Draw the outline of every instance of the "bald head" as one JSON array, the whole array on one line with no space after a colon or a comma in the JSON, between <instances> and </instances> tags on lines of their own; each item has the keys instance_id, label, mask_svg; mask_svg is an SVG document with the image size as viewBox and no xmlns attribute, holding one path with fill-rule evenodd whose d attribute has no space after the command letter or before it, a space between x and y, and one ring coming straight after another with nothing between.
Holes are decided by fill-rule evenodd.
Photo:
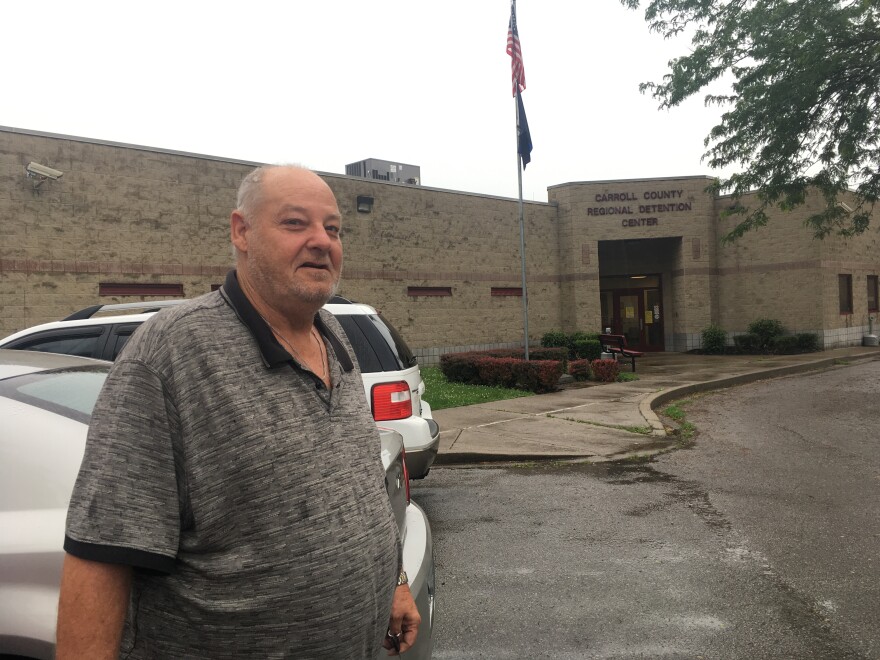
<instances>
[{"instance_id":1,"label":"bald head","mask_svg":"<svg viewBox=\"0 0 880 660\"><path fill-rule=\"evenodd\" d=\"M246 219L253 216L262 201L263 193L263 185L266 179L274 174L290 173L297 178L307 179L312 178L326 186L320 178L310 170L296 165L263 165L251 171L241 182L237 194L236 208Z\"/></svg>"}]
</instances>

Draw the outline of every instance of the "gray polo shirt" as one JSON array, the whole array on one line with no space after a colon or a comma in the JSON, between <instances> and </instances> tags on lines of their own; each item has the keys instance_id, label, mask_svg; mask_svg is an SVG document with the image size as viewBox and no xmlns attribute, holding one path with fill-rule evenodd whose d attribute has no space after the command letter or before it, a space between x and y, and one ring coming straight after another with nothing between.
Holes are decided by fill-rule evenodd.
<instances>
[{"instance_id":1,"label":"gray polo shirt","mask_svg":"<svg viewBox=\"0 0 880 660\"><path fill-rule=\"evenodd\" d=\"M241 291L232 272L222 289L158 314L136 332L113 367L93 413L86 450L69 509L64 550L81 558L135 566L134 581L122 646L122 658L366 658L378 655L387 626L399 563L399 535L385 489L378 433L366 402L361 377L345 334L332 315L322 311L318 320L331 365L332 391L282 349Z\"/></svg>"}]
</instances>

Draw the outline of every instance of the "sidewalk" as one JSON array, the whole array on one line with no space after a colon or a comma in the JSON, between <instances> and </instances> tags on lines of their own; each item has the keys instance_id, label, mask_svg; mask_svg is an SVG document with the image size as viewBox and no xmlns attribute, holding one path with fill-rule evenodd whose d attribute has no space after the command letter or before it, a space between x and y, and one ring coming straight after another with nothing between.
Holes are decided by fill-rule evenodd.
<instances>
[{"instance_id":1,"label":"sidewalk","mask_svg":"<svg viewBox=\"0 0 880 660\"><path fill-rule=\"evenodd\" d=\"M441 429L440 448L435 465L497 461L523 461L541 459L587 459L595 462L619 459L633 455L654 453L675 444L674 438L669 438L655 412L669 402L700 392L715 390L758 380L831 367L835 364L880 358L878 347L847 347L809 354L778 356L713 356L678 353L649 353L637 361L638 381L570 388L554 393L434 411L434 417ZM629 365L621 362L622 371L628 371ZM649 429L649 434L636 432Z\"/></svg>"}]
</instances>

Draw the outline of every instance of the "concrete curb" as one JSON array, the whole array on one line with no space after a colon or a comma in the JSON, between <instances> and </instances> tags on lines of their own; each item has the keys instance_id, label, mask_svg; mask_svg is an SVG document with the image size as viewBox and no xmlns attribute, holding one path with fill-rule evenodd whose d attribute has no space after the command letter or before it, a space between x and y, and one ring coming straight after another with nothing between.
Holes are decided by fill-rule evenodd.
<instances>
[{"instance_id":1,"label":"concrete curb","mask_svg":"<svg viewBox=\"0 0 880 660\"><path fill-rule=\"evenodd\" d=\"M640 410L650 423L649 415L663 428L662 424L654 411L659 407L671 401L680 400L692 394L701 393L746 384L757 381L808 372L833 367L834 363L842 359L853 360L873 360L880 359L880 354L858 354L843 357L825 358L820 360L750 372L708 381L689 384L656 393L647 397L640 402ZM652 422L651 427L655 428Z\"/></svg>"},{"instance_id":2,"label":"concrete curb","mask_svg":"<svg viewBox=\"0 0 880 660\"><path fill-rule=\"evenodd\" d=\"M692 383L647 395L639 402L639 411L652 430L650 436L644 437L655 439L644 447L632 446L610 455L582 454L516 454L469 452L441 452L437 456L433 465L444 466L463 466L471 464L492 464L558 461L610 462L636 456L653 456L668 451L675 441L668 436L664 425L654 410L671 401L680 400L694 394L723 389L748 383L829 368L841 360L880 360L880 354L866 353L826 358L804 363L760 370L703 382ZM659 438L670 439L666 443Z\"/></svg>"}]
</instances>

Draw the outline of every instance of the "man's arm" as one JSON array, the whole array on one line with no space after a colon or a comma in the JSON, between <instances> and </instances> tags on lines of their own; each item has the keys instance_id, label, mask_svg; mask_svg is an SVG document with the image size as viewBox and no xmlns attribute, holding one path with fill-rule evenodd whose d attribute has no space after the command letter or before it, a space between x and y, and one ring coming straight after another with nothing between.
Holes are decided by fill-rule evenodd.
<instances>
[{"instance_id":1,"label":"man's arm","mask_svg":"<svg viewBox=\"0 0 880 660\"><path fill-rule=\"evenodd\" d=\"M393 599L391 617L389 623L389 633L397 637L399 644L399 653L405 652L415 643L421 618L409 587L406 583L397 587ZM398 655L387 636L382 645L389 651L388 655Z\"/></svg>"},{"instance_id":2,"label":"man's arm","mask_svg":"<svg viewBox=\"0 0 880 660\"><path fill-rule=\"evenodd\" d=\"M57 632L56 660L64 660L86 658L97 660L118 658L123 626L129 602L133 569L129 566L89 561L67 554L64 561L61 583Z\"/></svg>"}]
</instances>

